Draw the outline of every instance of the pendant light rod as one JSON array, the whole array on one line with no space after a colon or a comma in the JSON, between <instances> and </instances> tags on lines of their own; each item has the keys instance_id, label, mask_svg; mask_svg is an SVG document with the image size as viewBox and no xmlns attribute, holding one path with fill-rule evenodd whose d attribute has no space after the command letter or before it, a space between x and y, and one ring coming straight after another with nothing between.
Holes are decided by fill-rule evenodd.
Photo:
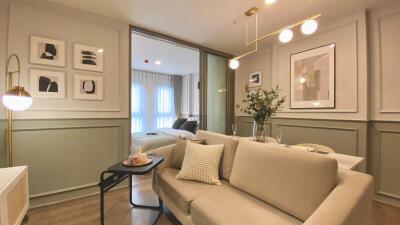
<instances>
[{"instance_id":1,"label":"pendant light rod","mask_svg":"<svg viewBox=\"0 0 400 225\"><path fill-rule=\"evenodd\" d=\"M241 58L256 52L257 50L257 46L258 42L259 42L274 35L278 34L284 30L286 29L290 29L294 27L298 26L305 22L305 21L310 20L316 19L322 16L322 13L320 13L302 20L296 22L292 24L277 30L258 38L256 36L256 39L247 43L247 33L246 36L246 46L256 43L256 49L252 51L245 53L234 58L233 59L237 60ZM250 15L250 16L254 14L257 16L257 11ZM256 28L256 33L257 31L257 26ZM249 17L247 14L245 15Z\"/></svg>"}]
</instances>

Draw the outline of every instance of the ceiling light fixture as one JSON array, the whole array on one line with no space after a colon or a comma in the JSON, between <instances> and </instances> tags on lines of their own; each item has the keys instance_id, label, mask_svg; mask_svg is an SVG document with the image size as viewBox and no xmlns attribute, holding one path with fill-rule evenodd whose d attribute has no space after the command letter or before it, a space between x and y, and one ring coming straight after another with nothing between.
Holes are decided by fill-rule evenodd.
<instances>
[{"instance_id":1,"label":"ceiling light fixture","mask_svg":"<svg viewBox=\"0 0 400 225\"><path fill-rule=\"evenodd\" d=\"M161 61L157 60L155 62L156 65L161 65Z\"/></svg>"},{"instance_id":2,"label":"ceiling light fixture","mask_svg":"<svg viewBox=\"0 0 400 225\"><path fill-rule=\"evenodd\" d=\"M239 61L236 59L231 59L229 62L229 67L234 70L238 68L239 66Z\"/></svg>"},{"instance_id":3,"label":"ceiling light fixture","mask_svg":"<svg viewBox=\"0 0 400 225\"><path fill-rule=\"evenodd\" d=\"M290 29L286 29L282 31L281 31L279 35L279 38L280 42L285 43L287 43L291 41L293 37L293 33Z\"/></svg>"},{"instance_id":4,"label":"ceiling light fixture","mask_svg":"<svg viewBox=\"0 0 400 225\"><path fill-rule=\"evenodd\" d=\"M265 0L265 3L269 5L273 4L277 1L275 0Z\"/></svg>"},{"instance_id":5,"label":"ceiling light fixture","mask_svg":"<svg viewBox=\"0 0 400 225\"><path fill-rule=\"evenodd\" d=\"M255 49L235 57L229 61L229 67L234 70L239 67L239 59L249 55L258 51L258 42L259 42L272 36L279 34L279 40L283 43L290 42L293 38L293 33L292 28L302 25L302 32L308 35L313 33L318 29L318 24L316 19L323 15L321 13L302 20L296 22L290 25L272 32L263 36L258 37L258 8L252 7L243 14L246 16L245 35L245 46L247 47L254 44ZM249 24L248 19L254 15L255 17L255 39L252 41L248 41L248 29ZM270 2L274 2L277 0L265 0L266 3Z\"/></svg>"},{"instance_id":6,"label":"ceiling light fixture","mask_svg":"<svg viewBox=\"0 0 400 225\"><path fill-rule=\"evenodd\" d=\"M312 34L317 30L318 26L318 24L316 20L310 19L312 20L307 20L302 24L301 29L302 33L306 35L308 35Z\"/></svg>"}]
</instances>

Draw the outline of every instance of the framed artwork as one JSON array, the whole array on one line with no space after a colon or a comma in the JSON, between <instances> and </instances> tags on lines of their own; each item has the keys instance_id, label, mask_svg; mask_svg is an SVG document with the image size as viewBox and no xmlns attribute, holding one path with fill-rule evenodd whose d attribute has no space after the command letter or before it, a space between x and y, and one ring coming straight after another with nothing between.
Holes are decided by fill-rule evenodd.
<instances>
[{"instance_id":1,"label":"framed artwork","mask_svg":"<svg viewBox=\"0 0 400 225\"><path fill-rule=\"evenodd\" d=\"M298 53L291 55L291 97L290 106L292 109L317 108L335 108L335 44L330 44L325 46L324 46Z\"/></svg>"},{"instance_id":2,"label":"framed artwork","mask_svg":"<svg viewBox=\"0 0 400 225\"><path fill-rule=\"evenodd\" d=\"M256 71L258 72L253 72L249 74L249 80L248 87L252 88L253 87L258 87L262 85L262 71Z\"/></svg>"},{"instance_id":3,"label":"framed artwork","mask_svg":"<svg viewBox=\"0 0 400 225\"><path fill-rule=\"evenodd\" d=\"M66 94L65 88L66 84L65 79L65 71L55 71L39 69L30 69L30 89L31 93L34 98L65 98Z\"/></svg>"},{"instance_id":4,"label":"framed artwork","mask_svg":"<svg viewBox=\"0 0 400 225\"><path fill-rule=\"evenodd\" d=\"M65 67L65 60L66 56L65 47L65 41L57 40L35 36L31 36L30 55L30 62L34 64L39 64L53 66Z\"/></svg>"},{"instance_id":5,"label":"framed artwork","mask_svg":"<svg viewBox=\"0 0 400 225\"><path fill-rule=\"evenodd\" d=\"M78 44L74 44L74 68L77 69L86 70L90 71L103 72L103 58L104 50L103 48L87 46Z\"/></svg>"},{"instance_id":6,"label":"framed artwork","mask_svg":"<svg viewBox=\"0 0 400 225\"><path fill-rule=\"evenodd\" d=\"M76 99L97 100L103 100L103 77L90 75L75 74L74 79L74 98Z\"/></svg>"}]
</instances>

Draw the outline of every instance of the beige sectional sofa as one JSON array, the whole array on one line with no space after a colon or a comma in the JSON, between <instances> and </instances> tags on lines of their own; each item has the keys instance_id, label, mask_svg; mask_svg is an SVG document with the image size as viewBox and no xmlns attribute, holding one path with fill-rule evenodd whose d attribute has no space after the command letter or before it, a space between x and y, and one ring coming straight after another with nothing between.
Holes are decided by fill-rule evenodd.
<instances>
[{"instance_id":1,"label":"beige sectional sofa","mask_svg":"<svg viewBox=\"0 0 400 225\"><path fill-rule=\"evenodd\" d=\"M220 176L222 180L222 185L212 185L189 181L179 180L175 178L179 170L169 167L175 144L154 150L153 153L164 156L165 160L155 172L153 179L153 189L183 225L294 225L298 224L313 225L369 225L371 221L371 205L373 189L373 181L371 176L358 172L346 170L338 170L336 161L319 154L268 146L264 144L243 140L239 140L233 137L200 130L196 135L207 140L207 144L224 144L224 150L220 165Z\"/></svg>"}]
</instances>

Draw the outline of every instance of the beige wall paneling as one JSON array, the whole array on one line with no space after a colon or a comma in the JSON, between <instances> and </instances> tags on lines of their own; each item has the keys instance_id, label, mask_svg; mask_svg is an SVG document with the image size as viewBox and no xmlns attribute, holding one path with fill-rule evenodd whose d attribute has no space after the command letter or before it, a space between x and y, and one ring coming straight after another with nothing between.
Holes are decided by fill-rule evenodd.
<instances>
[{"instance_id":1,"label":"beige wall paneling","mask_svg":"<svg viewBox=\"0 0 400 225\"><path fill-rule=\"evenodd\" d=\"M295 35L299 38L288 44L282 44L276 41L273 46L273 85L278 84L283 90L282 94L288 97L284 110L277 115L281 117L308 118L321 119L358 120L367 120L367 64L366 19L365 12L363 11L351 15L347 17L339 18L328 22L322 20L320 26L320 31L313 35L305 37L296 30ZM335 62L336 66L335 92L335 109L290 109L290 55L299 52L326 45L332 43L336 43L336 58Z\"/></svg>"},{"instance_id":2,"label":"beige wall paneling","mask_svg":"<svg viewBox=\"0 0 400 225\"><path fill-rule=\"evenodd\" d=\"M378 9L372 10L369 14L369 19L370 39L369 43L370 51L370 61L371 81L370 85L371 89L371 106L370 108L372 113L371 118L374 120L381 120L400 121L400 94L399 90L400 78L400 68L399 57L400 47L399 43L400 29L400 1L395 3Z\"/></svg>"},{"instance_id":3,"label":"beige wall paneling","mask_svg":"<svg viewBox=\"0 0 400 225\"><path fill-rule=\"evenodd\" d=\"M244 89L247 84L248 86L249 73L260 71L262 71L262 89L268 89L272 87L271 83L272 79L272 45L266 42L259 47L260 50L256 53L240 59L240 66L235 72L235 116L244 116L248 115L240 111L240 109L236 107L237 104L241 105L244 95Z\"/></svg>"},{"instance_id":4,"label":"beige wall paneling","mask_svg":"<svg viewBox=\"0 0 400 225\"><path fill-rule=\"evenodd\" d=\"M124 23L50 3L31 3L27 1L13 1L10 5L10 11L8 47L8 52L17 53L21 59L21 84L29 88L29 68L36 68L52 70L66 71L66 83L67 97L63 99L43 99L35 98L31 108L23 112L15 113L15 118L29 119L34 118L127 118L129 114L129 32L129 25ZM29 59L31 35L66 41L66 68L30 64ZM73 43L75 43L104 48L104 73L73 69ZM73 80L75 73L102 76L104 80L104 101L77 100L73 98Z\"/></svg>"}]
</instances>

